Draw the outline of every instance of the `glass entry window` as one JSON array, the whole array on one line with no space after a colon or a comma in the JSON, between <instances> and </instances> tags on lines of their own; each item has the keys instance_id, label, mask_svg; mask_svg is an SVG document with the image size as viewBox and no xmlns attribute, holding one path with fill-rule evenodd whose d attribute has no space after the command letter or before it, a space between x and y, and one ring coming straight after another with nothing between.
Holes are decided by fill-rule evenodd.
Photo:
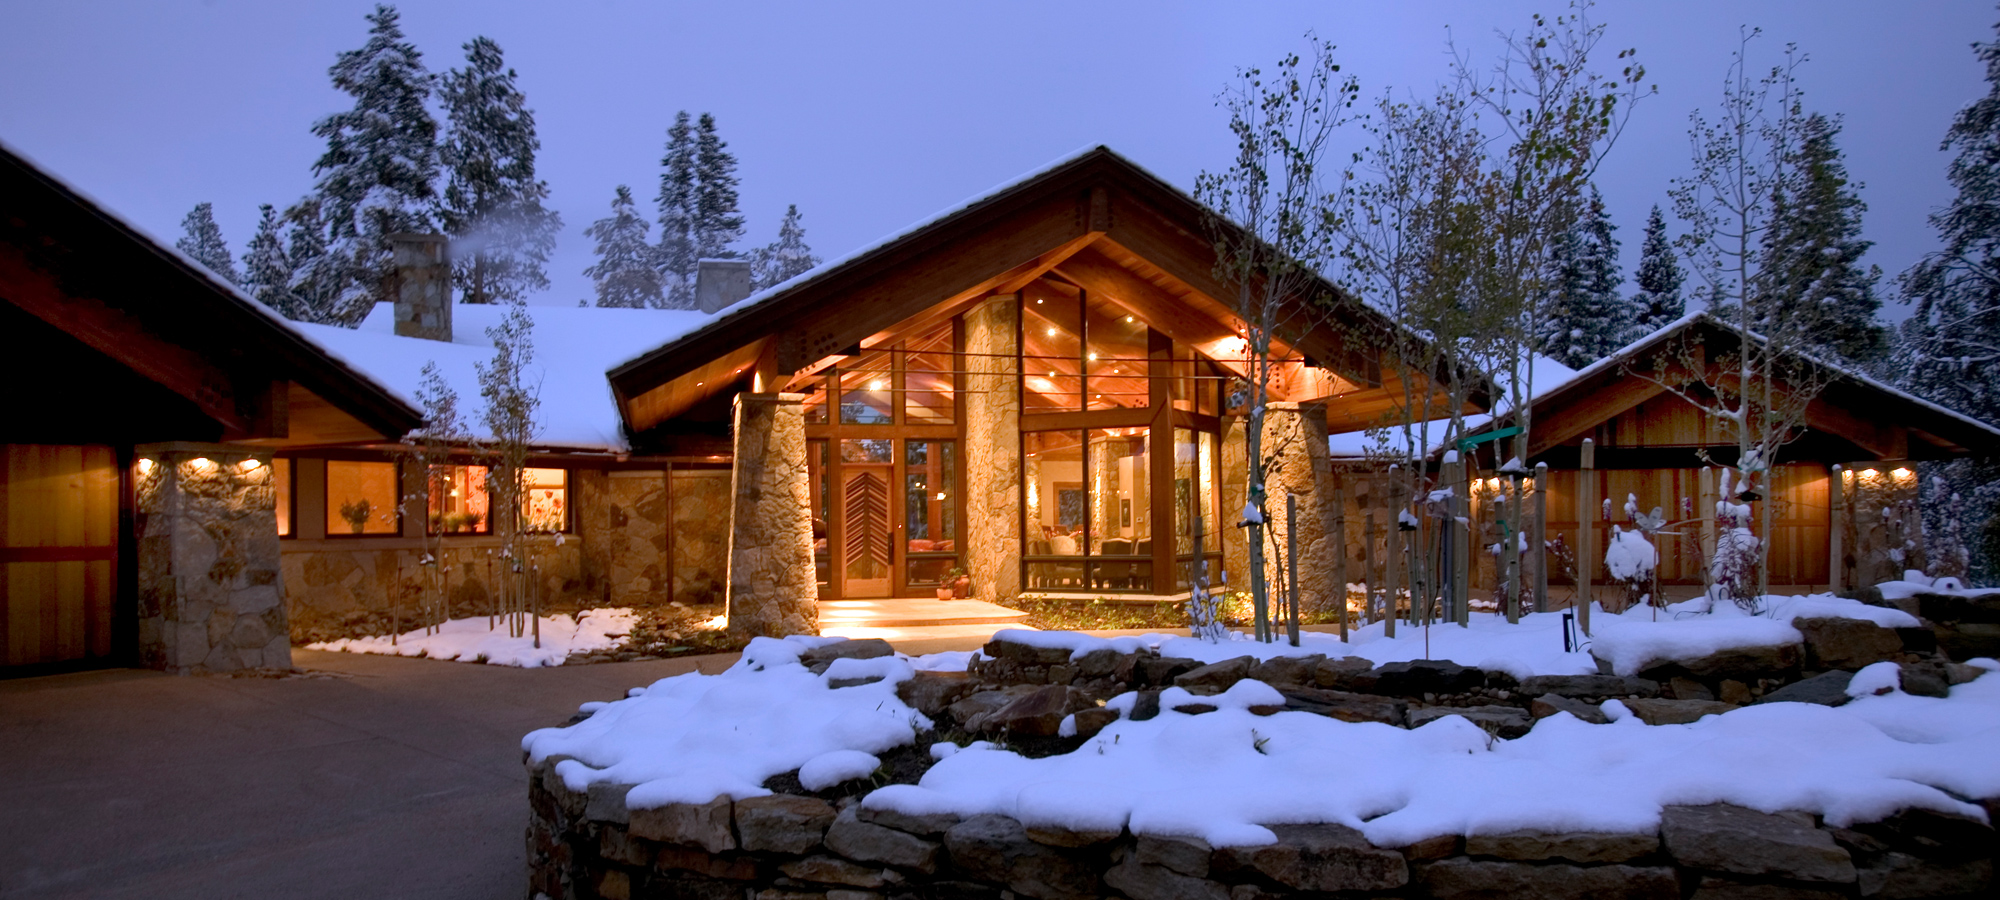
<instances>
[{"instance_id":1,"label":"glass entry window","mask_svg":"<svg viewBox=\"0 0 2000 900\"><path fill-rule=\"evenodd\" d=\"M932 595L960 563L959 457L954 439L886 438L838 438L811 442L808 459L813 496L815 564L824 596L858 599Z\"/></svg>"},{"instance_id":2,"label":"glass entry window","mask_svg":"<svg viewBox=\"0 0 2000 900\"><path fill-rule=\"evenodd\" d=\"M1154 537L1149 437L1147 427L1074 430L1023 434L1025 497L1027 588L1041 590L1150 592L1153 588Z\"/></svg>"}]
</instances>

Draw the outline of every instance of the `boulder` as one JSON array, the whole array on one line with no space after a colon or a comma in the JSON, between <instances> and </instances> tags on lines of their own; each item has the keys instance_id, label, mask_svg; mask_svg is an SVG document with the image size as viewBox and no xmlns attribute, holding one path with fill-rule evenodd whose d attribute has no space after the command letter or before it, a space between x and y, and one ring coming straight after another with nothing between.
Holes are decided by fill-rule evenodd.
<instances>
[{"instance_id":1,"label":"boulder","mask_svg":"<svg viewBox=\"0 0 2000 900\"><path fill-rule=\"evenodd\" d=\"M836 817L836 812L830 804L816 798L782 794L773 794L739 801L734 804L735 827L741 848L747 851L768 851L793 854L804 853L819 845L827 829Z\"/></svg>"},{"instance_id":2,"label":"boulder","mask_svg":"<svg viewBox=\"0 0 2000 900\"><path fill-rule=\"evenodd\" d=\"M1025 832L1030 840L1047 846L1073 849L1091 847L1115 841L1123 836L1123 830L1073 830L1066 828L1065 827L1026 827Z\"/></svg>"},{"instance_id":3,"label":"boulder","mask_svg":"<svg viewBox=\"0 0 2000 900\"><path fill-rule=\"evenodd\" d=\"M1067 900L1097 896L1100 886L1096 868L1075 857L1030 839L1021 823L1008 817L990 814L972 817L946 831L943 841L955 869L972 879L1001 883L1014 892L1043 900Z\"/></svg>"},{"instance_id":4,"label":"boulder","mask_svg":"<svg viewBox=\"0 0 2000 900\"><path fill-rule=\"evenodd\" d=\"M1345 657L1325 660L1315 667L1313 680L1320 687L1351 691L1369 691L1374 689L1376 682L1372 661L1359 657Z\"/></svg>"},{"instance_id":5,"label":"boulder","mask_svg":"<svg viewBox=\"0 0 2000 900\"><path fill-rule=\"evenodd\" d=\"M1031 736L1053 736L1057 734L1062 720L1072 712L1091 705L1067 685L1052 684L1043 686L1016 698L993 712L964 721L963 725L967 730Z\"/></svg>"},{"instance_id":6,"label":"boulder","mask_svg":"<svg viewBox=\"0 0 2000 900\"><path fill-rule=\"evenodd\" d=\"M1144 721L1156 717L1160 711L1160 690L1142 690L1137 692L1133 705L1128 717L1132 721Z\"/></svg>"},{"instance_id":7,"label":"boulder","mask_svg":"<svg viewBox=\"0 0 2000 900\"><path fill-rule=\"evenodd\" d=\"M1254 657L1242 656L1236 658L1206 665L1180 674L1174 678L1173 684L1195 694L1208 695L1219 694L1247 676L1255 663Z\"/></svg>"},{"instance_id":8,"label":"boulder","mask_svg":"<svg viewBox=\"0 0 2000 900\"><path fill-rule=\"evenodd\" d=\"M1903 641L1896 631L1864 620L1839 617L1796 618L1792 623L1805 637L1806 667L1818 669L1857 669L1873 663L1894 659L1904 650Z\"/></svg>"},{"instance_id":9,"label":"boulder","mask_svg":"<svg viewBox=\"0 0 2000 900\"><path fill-rule=\"evenodd\" d=\"M1219 883L1180 873L1162 866L1141 863L1136 857L1128 856L1125 860L1104 872L1105 883L1133 900L1230 900L1229 888Z\"/></svg>"},{"instance_id":10,"label":"boulder","mask_svg":"<svg viewBox=\"0 0 2000 900\"><path fill-rule=\"evenodd\" d=\"M1559 712L1567 712L1585 722L1593 724L1608 724L1610 720L1598 706L1554 694L1544 694L1534 699L1531 703L1530 711L1534 719L1538 720L1552 716Z\"/></svg>"},{"instance_id":11,"label":"boulder","mask_svg":"<svg viewBox=\"0 0 2000 900\"><path fill-rule=\"evenodd\" d=\"M1415 660L1404 662L1388 663L1374 669L1376 684L1374 690L1380 693L1406 697L1420 697L1426 694L1464 694L1486 687L1486 674L1481 670L1446 661L1432 660Z\"/></svg>"},{"instance_id":12,"label":"boulder","mask_svg":"<svg viewBox=\"0 0 2000 900\"><path fill-rule=\"evenodd\" d=\"M1442 900L1492 900L1498 898L1535 898L1542 900L1596 900L1603 898L1639 900L1680 900L1680 886L1672 867L1536 865L1531 863L1490 861L1455 858L1420 866L1417 878L1426 896Z\"/></svg>"},{"instance_id":13,"label":"boulder","mask_svg":"<svg viewBox=\"0 0 2000 900\"><path fill-rule=\"evenodd\" d=\"M1171 836L1137 835L1133 850L1135 860L1142 864L1164 867L1188 876L1204 879L1209 873L1213 848L1202 838L1187 836Z\"/></svg>"},{"instance_id":14,"label":"boulder","mask_svg":"<svg viewBox=\"0 0 2000 900\"><path fill-rule=\"evenodd\" d=\"M1201 667L1202 663L1191 659L1166 657L1149 657L1141 661L1137 666L1143 684L1159 687L1173 686L1179 675Z\"/></svg>"},{"instance_id":15,"label":"boulder","mask_svg":"<svg viewBox=\"0 0 2000 900\"><path fill-rule=\"evenodd\" d=\"M994 659L1010 660L1025 666L1049 666L1069 663L1073 651L1059 647L1037 647L996 637L982 647L982 655Z\"/></svg>"},{"instance_id":16,"label":"boulder","mask_svg":"<svg viewBox=\"0 0 2000 900\"><path fill-rule=\"evenodd\" d=\"M1899 664L1899 678L1903 692L1913 695L1942 698L1948 696L1951 682L1945 662L1936 660L1925 660Z\"/></svg>"},{"instance_id":17,"label":"boulder","mask_svg":"<svg viewBox=\"0 0 2000 900\"><path fill-rule=\"evenodd\" d=\"M1834 707L1842 706L1851 699L1845 692L1854 673L1841 670L1834 670L1790 684L1752 702L1756 704L1780 702L1802 702Z\"/></svg>"},{"instance_id":18,"label":"boulder","mask_svg":"<svg viewBox=\"0 0 2000 900\"><path fill-rule=\"evenodd\" d=\"M1712 700L1650 699L1629 699L1621 701L1639 719L1649 725L1689 724L1709 715L1720 714L1738 708L1736 705Z\"/></svg>"},{"instance_id":19,"label":"boulder","mask_svg":"<svg viewBox=\"0 0 2000 900\"><path fill-rule=\"evenodd\" d=\"M1852 825L1851 829L1880 841L1888 849L1936 860L1965 860L1992 855L1995 848L1995 831L1992 826L1971 817L1918 808L1908 808L1877 822Z\"/></svg>"},{"instance_id":20,"label":"boulder","mask_svg":"<svg viewBox=\"0 0 2000 900\"><path fill-rule=\"evenodd\" d=\"M1702 680L1729 678L1751 681L1798 669L1804 656L1802 645L1794 643L1733 648L1697 657L1674 660L1657 660L1640 667L1639 676L1654 681L1667 681L1678 674Z\"/></svg>"},{"instance_id":21,"label":"boulder","mask_svg":"<svg viewBox=\"0 0 2000 900\"><path fill-rule=\"evenodd\" d=\"M629 810L628 830L632 836L669 843L699 847L710 853L719 853L737 848L732 826L732 801L727 795L703 804L676 803L654 808Z\"/></svg>"},{"instance_id":22,"label":"boulder","mask_svg":"<svg viewBox=\"0 0 2000 900\"><path fill-rule=\"evenodd\" d=\"M1670 680L1668 687L1673 699L1686 700L1717 700L1715 693L1702 683L1685 677L1675 677Z\"/></svg>"},{"instance_id":23,"label":"boulder","mask_svg":"<svg viewBox=\"0 0 2000 900\"><path fill-rule=\"evenodd\" d=\"M1461 716L1485 730L1504 738L1512 739L1526 733L1532 724L1531 717L1526 710L1511 706L1488 705L1472 707L1427 707L1412 709L1407 712L1407 727L1414 729L1436 719L1454 715Z\"/></svg>"},{"instance_id":24,"label":"boulder","mask_svg":"<svg viewBox=\"0 0 2000 900\"><path fill-rule=\"evenodd\" d=\"M842 658L865 659L893 656L893 648L886 640L875 638L837 641L800 653L800 661L816 674L824 672L833 660Z\"/></svg>"},{"instance_id":25,"label":"boulder","mask_svg":"<svg viewBox=\"0 0 2000 900\"><path fill-rule=\"evenodd\" d=\"M1123 655L1109 648L1099 648L1087 652L1072 664L1078 676L1087 679L1108 677L1118 670Z\"/></svg>"},{"instance_id":26,"label":"boulder","mask_svg":"<svg viewBox=\"0 0 2000 900\"><path fill-rule=\"evenodd\" d=\"M902 881L901 876L891 870L859 865L836 857L819 855L779 864L778 869L788 878L821 885L838 885L867 889L874 889Z\"/></svg>"},{"instance_id":27,"label":"boulder","mask_svg":"<svg viewBox=\"0 0 2000 900\"><path fill-rule=\"evenodd\" d=\"M757 865L753 858L735 855L723 856L713 855L696 848L673 845L661 846L651 863L654 869L679 873L690 873L710 878L737 881L749 881L757 878ZM739 891L744 885L731 885Z\"/></svg>"},{"instance_id":28,"label":"boulder","mask_svg":"<svg viewBox=\"0 0 2000 900\"><path fill-rule=\"evenodd\" d=\"M951 813L939 813L920 815L910 815L898 811L872 808L864 804L855 807L856 816L861 822L883 826L923 837L937 837L962 820L958 815Z\"/></svg>"},{"instance_id":29,"label":"boulder","mask_svg":"<svg viewBox=\"0 0 2000 900\"><path fill-rule=\"evenodd\" d=\"M1717 697L1720 701L1740 705L1746 705L1752 702L1755 698L1748 685L1744 682L1732 679L1724 679L1718 685Z\"/></svg>"},{"instance_id":30,"label":"boulder","mask_svg":"<svg viewBox=\"0 0 2000 900\"><path fill-rule=\"evenodd\" d=\"M948 706L946 711L963 728L973 730L969 723L978 718L993 713L1022 696L1034 692L1038 688L1028 685L1015 685L995 690L971 692Z\"/></svg>"},{"instance_id":31,"label":"boulder","mask_svg":"<svg viewBox=\"0 0 2000 900\"><path fill-rule=\"evenodd\" d=\"M1076 737L1087 739L1094 736L1106 726L1118 720L1119 715L1116 711L1102 707L1090 707L1074 713L1075 719Z\"/></svg>"},{"instance_id":32,"label":"boulder","mask_svg":"<svg viewBox=\"0 0 2000 900\"><path fill-rule=\"evenodd\" d=\"M1710 872L1757 877L1774 877L1793 881L1844 884L1855 882L1856 870L1848 851L1839 846L1828 832L1813 827L1809 817L1765 813L1727 804L1696 806L1670 806L1663 808L1661 834L1668 853L1681 865Z\"/></svg>"},{"instance_id":33,"label":"boulder","mask_svg":"<svg viewBox=\"0 0 2000 900\"><path fill-rule=\"evenodd\" d=\"M1281 688L1280 693L1286 699L1286 709L1311 712L1348 722L1372 722L1400 726L1404 724L1407 704L1401 701L1370 695L1309 688Z\"/></svg>"},{"instance_id":34,"label":"boulder","mask_svg":"<svg viewBox=\"0 0 2000 900\"><path fill-rule=\"evenodd\" d=\"M1409 882L1409 869L1402 854L1394 850L1374 847L1356 829L1336 824L1270 826L1278 842L1263 846L1222 848L1216 852L1216 865L1225 871L1247 869L1287 887L1302 891L1388 891L1400 888Z\"/></svg>"},{"instance_id":35,"label":"boulder","mask_svg":"<svg viewBox=\"0 0 2000 900\"><path fill-rule=\"evenodd\" d=\"M1313 683L1318 665L1325 659L1324 654L1311 654L1303 656L1280 656L1265 660L1252 667L1248 677L1272 685L1307 685Z\"/></svg>"},{"instance_id":36,"label":"boulder","mask_svg":"<svg viewBox=\"0 0 2000 900\"><path fill-rule=\"evenodd\" d=\"M1872 900L1902 900L1906 898L1977 896L1991 889L1993 878L1993 860L1989 857L1951 861L1934 861L1903 853L1891 852L1884 855L1871 866L1858 870L1858 885L1862 897Z\"/></svg>"},{"instance_id":37,"label":"boulder","mask_svg":"<svg viewBox=\"0 0 2000 900\"><path fill-rule=\"evenodd\" d=\"M897 695L903 702L929 717L936 717L952 704L974 690L978 686L964 673L918 671L914 677L897 685Z\"/></svg>"},{"instance_id":38,"label":"boulder","mask_svg":"<svg viewBox=\"0 0 2000 900\"><path fill-rule=\"evenodd\" d=\"M1659 696L1659 683L1642 678L1599 675L1545 675L1526 678L1519 683L1518 691L1531 697L1549 694L1572 698L1619 698L1634 697L1649 698Z\"/></svg>"},{"instance_id":39,"label":"boulder","mask_svg":"<svg viewBox=\"0 0 2000 900\"><path fill-rule=\"evenodd\" d=\"M623 824L629 821L629 813L624 798L634 785L609 782L593 782L587 787L584 817L592 821Z\"/></svg>"},{"instance_id":40,"label":"boulder","mask_svg":"<svg viewBox=\"0 0 2000 900\"><path fill-rule=\"evenodd\" d=\"M828 849L850 860L894 866L930 874L936 871L939 844L904 832L878 825L859 821L854 806L840 813L826 833L824 843Z\"/></svg>"},{"instance_id":41,"label":"boulder","mask_svg":"<svg viewBox=\"0 0 2000 900\"><path fill-rule=\"evenodd\" d=\"M1661 841L1654 833L1606 833L1584 832L1552 833L1528 831L1513 831L1498 834L1474 835L1466 837L1466 855L1526 862L1556 860L1587 864L1628 862L1657 852Z\"/></svg>"},{"instance_id":42,"label":"boulder","mask_svg":"<svg viewBox=\"0 0 2000 900\"><path fill-rule=\"evenodd\" d=\"M1801 884L1746 881L1705 874L1696 879L1690 900L1842 900L1849 895L1844 891L1831 890L1828 885L1806 886Z\"/></svg>"},{"instance_id":43,"label":"boulder","mask_svg":"<svg viewBox=\"0 0 2000 900\"><path fill-rule=\"evenodd\" d=\"M1986 669L1962 663L1946 663L1944 667L1949 685L1954 686L1972 682L1985 673Z\"/></svg>"}]
</instances>

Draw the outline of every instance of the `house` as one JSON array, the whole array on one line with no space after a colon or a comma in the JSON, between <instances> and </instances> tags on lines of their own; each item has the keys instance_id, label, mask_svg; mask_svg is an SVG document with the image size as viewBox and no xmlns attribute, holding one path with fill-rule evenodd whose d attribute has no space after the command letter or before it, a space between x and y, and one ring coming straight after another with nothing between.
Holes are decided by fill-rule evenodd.
<instances>
[{"instance_id":1,"label":"house","mask_svg":"<svg viewBox=\"0 0 2000 900\"><path fill-rule=\"evenodd\" d=\"M10 672L138 663L183 671L290 665L290 647L275 523L273 450L334 440L392 440L420 422L417 411L391 390L332 356L280 318L164 244L135 229L6 147L0 147L0 376L10 388L0 422L0 666Z\"/></svg>"},{"instance_id":2,"label":"house","mask_svg":"<svg viewBox=\"0 0 2000 900\"><path fill-rule=\"evenodd\" d=\"M1706 313L1694 313L1631 344L1580 372L1565 374L1543 366L1531 405L1526 465L1547 464L1545 538L1573 558L1550 561L1549 582L1575 586L1577 564L1600 602L1624 593L1610 584L1602 559L1614 526L1632 531L1627 499L1643 514L1658 508L1670 526L1655 538L1661 593L1676 599L1700 594L1705 582L1703 561L1713 557L1721 468L1738 463L1735 433L1727 422L1706 413L1688 398L1702 396L1738 355L1742 336L1732 325ZM1846 590L1895 578L1921 558L1923 538L1917 503L1916 463L1995 453L2000 447L2000 429L1910 395L1862 374L1803 354L1791 354L1793 377L1785 389L1810 393L1798 410L1800 426L1778 456L1765 495L1753 502L1753 519L1771 505L1767 582L1779 591ZM1465 453L1467 489L1479 547L1500 541L1499 463L1514 451L1512 441L1488 441ZM1334 455L1350 493L1379 477L1352 452L1355 441L1335 441ZM1358 573L1369 548L1355 523L1368 508L1381 508L1379 496L1349 512L1349 552ZM1474 553L1473 589L1485 593L1496 583L1492 554ZM1473 419L1468 443L1492 437L1513 419ZM1555 589L1550 595L1560 606L1572 592Z\"/></svg>"}]
</instances>

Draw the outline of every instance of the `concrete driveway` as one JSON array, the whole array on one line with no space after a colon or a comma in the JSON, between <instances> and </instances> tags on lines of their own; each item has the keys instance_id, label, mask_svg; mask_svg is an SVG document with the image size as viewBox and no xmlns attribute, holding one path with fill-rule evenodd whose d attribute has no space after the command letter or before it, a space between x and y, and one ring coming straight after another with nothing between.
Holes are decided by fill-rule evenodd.
<instances>
[{"instance_id":1,"label":"concrete driveway","mask_svg":"<svg viewBox=\"0 0 2000 900\"><path fill-rule=\"evenodd\" d=\"M699 667L711 674L735 661L733 655L532 670L300 650L295 665L336 677L282 679L174 676L120 669L0 682L0 898L352 898L356 897L515 898L524 894L525 777L518 746L525 731L564 721L582 701L620 698L627 688Z\"/></svg>"}]
</instances>

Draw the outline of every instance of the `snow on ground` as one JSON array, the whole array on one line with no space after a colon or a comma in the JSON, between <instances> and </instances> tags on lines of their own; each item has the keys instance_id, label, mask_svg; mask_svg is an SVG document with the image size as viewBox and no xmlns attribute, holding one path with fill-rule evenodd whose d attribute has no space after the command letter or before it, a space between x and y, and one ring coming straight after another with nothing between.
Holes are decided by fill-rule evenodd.
<instances>
[{"instance_id":1,"label":"snow on ground","mask_svg":"<svg viewBox=\"0 0 2000 900\"><path fill-rule=\"evenodd\" d=\"M1685 601L1657 611L1645 606L1615 615L1593 606L1591 638L1584 638L1572 624L1572 650L1565 651L1563 613L1530 613L1511 626L1498 614L1474 613L1465 627L1437 623L1426 628L1400 623L1396 637L1386 637L1383 622L1354 627L1346 644L1333 634L1307 631L1296 648L1283 639L1263 644L1240 632L1231 632L1228 640L1214 643L1166 634L1104 638L1079 633L1001 630L994 637L1035 647L1069 649L1074 659L1100 647L1128 653L1144 646L1164 655L1212 663L1243 656L1258 658L1322 654L1330 658L1359 656L1377 664L1425 659L1443 660L1524 677L1539 675L1593 674L1599 671L1591 650L1618 666L1619 674L1633 674L1649 661L1704 655L1728 649L1799 642L1804 638L1790 623L1793 618L1842 617L1868 620L1887 627L1914 626L1918 621L1904 613L1826 594L1765 597L1763 615L1751 616L1729 603L1716 604L1712 613L1702 614L1703 600ZM971 654L934 654L911 661L918 670L964 671Z\"/></svg>"},{"instance_id":2,"label":"snow on ground","mask_svg":"<svg viewBox=\"0 0 2000 900\"><path fill-rule=\"evenodd\" d=\"M1247 707L1267 701L1268 686L1246 680L1219 697L1201 699L1221 708L1195 716L1172 711L1171 691L1162 694L1162 714L1144 722L1114 722L1073 754L1033 760L1005 750L966 748L945 756L917 785L889 786L867 796L864 805L913 813L1004 814L1035 825L1199 836L1217 844L1269 844L1268 824L1334 822L1358 827L1377 845L1399 846L1432 836L1516 830L1642 832L1656 828L1661 806L1728 802L1766 811L1803 810L1822 814L1835 824L1870 821L1911 806L1984 817L1983 811L1946 793L1977 797L2000 794L2000 757L1987 749L2000 734L2000 677L1988 674L1940 699L1891 693L1863 697L1839 708L1784 702L1743 708L1687 725L1649 726L1631 716L1609 725L1591 725L1559 713L1516 741L1496 740L1460 717L1447 717L1411 731L1373 723L1349 723L1299 711L1258 718ZM1188 778L1190 772L1228 773L1228 777Z\"/></svg>"},{"instance_id":3,"label":"snow on ground","mask_svg":"<svg viewBox=\"0 0 2000 900\"><path fill-rule=\"evenodd\" d=\"M555 769L573 791L598 781L637 785L626 798L633 807L648 808L675 802L703 803L723 794L739 799L768 794L762 783L771 776L810 766L815 779L856 772L865 756L914 743L917 728L930 728L929 720L897 699L896 685L914 675L907 662L894 657L840 661L818 676L799 663L799 654L826 641L795 637L786 639L754 638L735 665L718 675L685 674L633 689L625 700L583 705L590 718L569 727L540 729L525 736L521 745L536 764L554 755L570 756ZM880 681L835 689L830 680L879 673Z\"/></svg>"},{"instance_id":4,"label":"snow on ground","mask_svg":"<svg viewBox=\"0 0 2000 900\"><path fill-rule=\"evenodd\" d=\"M1907 577L1902 580L1883 582L1877 586L1884 599L1892 602L1908 598L1918 593L1930 593L1966 597L1981 597L2000 593L2000 589L1988 588L1963 588L1955 577L1931 580Z\"/></svg>"},{"instance_id":5,"label":"snow on ground","mask_svg":"<svg viewBox=\"0 0 2000 900\"><path fill-rule=\"evenodd\" d=\"M451 620L427 634L421 629L402 634L392 643L388 636L344 639L308 644L305 649L422 657L532 668L561 665L570 654L615 648L625 643L638 616L630 607L584 610L575 618L560 614L540 618L540 648L536 648L532 626L520 637L513 637L505 619L492 620L485 616Z\"/></svg>"}]
</instances>

